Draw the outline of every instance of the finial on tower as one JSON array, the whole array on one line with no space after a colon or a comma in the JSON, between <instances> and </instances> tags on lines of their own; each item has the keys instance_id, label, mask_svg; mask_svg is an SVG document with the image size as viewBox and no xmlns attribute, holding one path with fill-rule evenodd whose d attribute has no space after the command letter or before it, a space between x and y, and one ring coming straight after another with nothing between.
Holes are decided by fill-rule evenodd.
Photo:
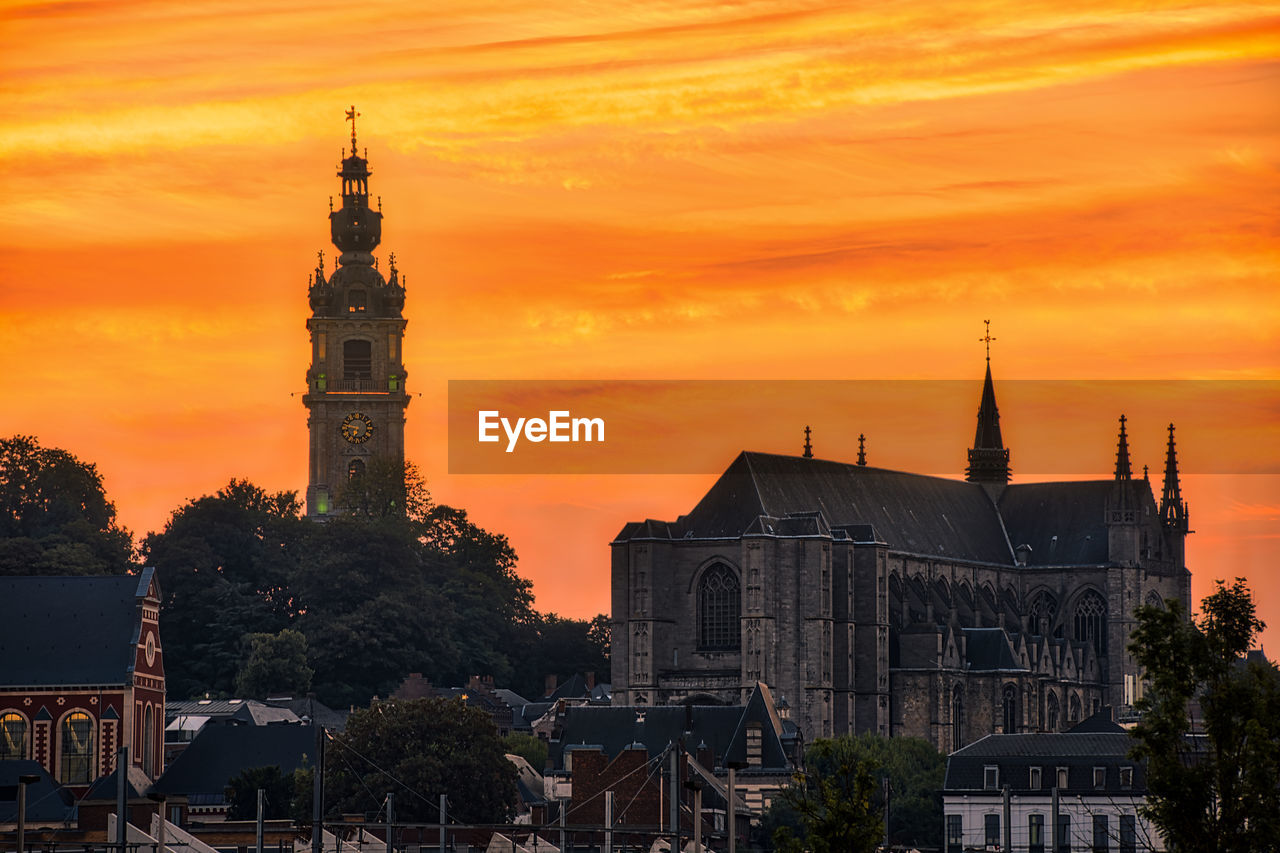
<instances>
[{"instance_id":1,"label":"finial on tower","mask_svg":"<svg viewBox=\"0 0 1280 853\"><path fill-rule=\"evenodd\" d=\"M1115 479L1118 481L1131 479L1131 471L1129 451L1126 430L1126 417L1122 414L1119 419L1120 425L1115 473Z\"/></svg>"},{"instance_id":2,"label":"finial on tower","mask_svg":"<svg viewBox=\"0 0 1280 853\"><path fill-rule=\"evenodd\" d=\"M350 121L352 126L351 133L352 147L351 152L354 157L358 152L357 146L356 123L355 121L361 114L357 112L353 104L350 109L346 111L346 120Z\"/></svg>"},{"instance_id":3,"label":"finial on tower","mask_svg":"<svg viewBox=\"0 0 1280 853\"><path fill-rule=\"evenodd\" d=\"M1167 445L1166 466L1160 512L1162 520L1167 526L1187 532L1187 509L1181 498L1174 432L1174 424L1170 423L1168 429L1169 436Z\"/></svg>"},{"instance_id":4,"label":"finial on tower","mask_svg":"<svg viewBox=\"0 0 1280 853\"><path fill-rule=\"evenodd\" d=\"M859 442L859 448L857 460L857 465L865 467L867 463L865 451L865 434L860 434L858 438Z\"/></svg>"},{"instance_id":5,"label":"finial on tower","mask_svg":"<svg viewBox=\"0 0 1280 853\"><path fill-rule=\"evenodd\" d=\"M807 424L804 429L805 438L805 442L803 450L803 458L813 458L812 446L810 441L811 431L810 427Z\"/></svg>"},{"instance_id":6,"label":"finial on tower","mask_svg":"<svg viewBox=\"0 0 1280 853\"><path fill-rule=\"evenodd\" d=\"M987 319L983 321L986 328L984 338L979 339L979 342L984 342L986 346L986 361L990 363L990 343L997 339L990 335L990 320Z\"/></svg>"}]
</instances>

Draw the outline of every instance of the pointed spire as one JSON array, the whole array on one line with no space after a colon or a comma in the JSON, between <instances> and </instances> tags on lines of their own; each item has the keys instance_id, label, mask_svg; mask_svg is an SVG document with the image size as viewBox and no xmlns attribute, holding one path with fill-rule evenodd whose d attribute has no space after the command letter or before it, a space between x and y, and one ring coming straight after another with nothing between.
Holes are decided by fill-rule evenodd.
<instances>
[{"instance_id":1,"label":"pointed spire","mask_svg":"<svg viewBox=\"0 0 1280 853\"><path fill-rule=\"evenodd\" d=\"M351 121L351 152L353 156L357 155L357 145L356 124L355 119L361 115L356 109L353 104L350 109L346 111L346 120Z\"/></svg>"},{"instance_id":2,"label":"pointed spire","mask_svg":"<svg viewBox=\"0 0 1280 853\"><path fill-rule=\"evenodd\" d=\"M1174 433L1175 429L1174 424L1170 423L1168 430L1169 435L1167 447L1166 464L1162 497L1160 505L1160 515L1165 525L1186 531L1186 507L1181 498Z\"/></svg>"},{"instance_id":3,"label":"pointed spire","mask_svg":"<svg viewBox=\"0 0 1280 853\"><path fill-rule=\"evenodd\" d=\"M1144 464L1143 467L1143 480L1149 482L1149 469L1148 465Z\"/></svg>"},{"instance_id":4,"label":"pointed spire","mask_svg":"<svg viewBox=\"0 0 1280 853\"><path fill-rule=\"evenodd\" d=\"M867 464L865 449L865 434L859 434L859 448L857 460L857 465L865 467Z\"/></svg>"},{"instance_id":5,"label":"pointed spire","mask_svg":"<svg viewBox=\"0 0 1280 853\"><path fill-rule=\"evenodd\" d=\"M813 458L812 446L810 440L811 431L809 426L807 424L804 429L805 439L803 451L803 458Z\"/></svg>"},{"instance_id":6,"label":"pointed spire","mask_svg":"<svg viewBox=\"0 0 1280 853\"><path fill-rule=\"evenodd\" d=\"M988 332L980 341L987 344L987 364L974 444L967 454L969 463L966 473L966 480L973 482L1005 484L1010 480L1009 451L1003 446L989 357L989 343L996 339L990 336L989 320L985 320Z\"/></svg>"},{"instance_id":7,"label":"pointed spire","mask_svg":"<svg viewBox=\"0 0 1280 853\"><path fill-rule=\"evenodd\" d=\"M1120 481L1126 481L1131 479L1131 471L1129 451L1126 430L1126 417L1122 414L1119 419L1120 425L1115 473L1115 480Z\"/></svg>"}]
</instances>

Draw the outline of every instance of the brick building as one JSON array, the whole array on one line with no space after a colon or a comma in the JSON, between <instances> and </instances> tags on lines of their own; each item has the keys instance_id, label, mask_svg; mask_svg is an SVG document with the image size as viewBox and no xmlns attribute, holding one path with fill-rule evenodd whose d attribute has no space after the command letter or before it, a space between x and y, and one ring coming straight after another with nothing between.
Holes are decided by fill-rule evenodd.
<instances>
[{"instance_id":1,"label":"brick building","mask_svg":"<svg viewBox=\"0 0 1280 853\"><path fill-rule=\"evenodd\" d=\"M1169 433L1163 494L1158 503L1147 477L1132 477L1124 418L1120 425L1114 477L1099 481L1010 484L1009 451L1003 446L989 362L965 482L870 467L861 453L856 465L801 456L742 452L691 512L674 520L628 523L612 543L612 677L614 702L628 706L742 701L758 680L789 701L806 739L863 731L926 737L942 750L953 750L993 732L1061 731L1106 704L1127 712L1141 689L1136 665L1125 649L1136 606L1176 599L1189 606L1189 574L1183 561L1188 509L1181 499L1172 424Z\"/></svg>"},{"instance_id":2,"label":"brick building","mask_svg":"<svg viewBox=\"0 0 1280 853\"><path fill-rule=\"evenodd\" d=\"M7 615L0 623L0 759L34 759L75 796L82 796L96 778L114 771L117 749L128 744L131 765L151 780L159 776L162 766L165 707L165 678L158 623L160 595L153 568L144 568L138 575L101 577L0 577L0 601L4 601Z\"/></svg>"}]
</instances>

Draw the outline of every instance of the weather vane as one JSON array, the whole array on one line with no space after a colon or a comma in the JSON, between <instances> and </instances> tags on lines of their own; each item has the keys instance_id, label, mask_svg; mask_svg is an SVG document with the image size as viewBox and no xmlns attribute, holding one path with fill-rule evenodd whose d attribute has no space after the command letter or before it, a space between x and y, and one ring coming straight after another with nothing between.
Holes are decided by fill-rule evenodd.
<instances>
[{"instance_id":1,"label":"weather vane","mask_svg":"<svg viewBox=\"0 0 1280 853\"><path fill-rule=\"evenodd\" d=\"M986 327L984 338L979 339L979 342L984 342L986 345L986 360L990 362L990 343L997 339L990 335L990 320L988 319L983 321Z\"/></svg>"},{"instance_id":2,"label":"weather vane","mask_svg":"<svg viewBox=\"0 0 1280 853\"><path fill-rule=\"evenodd\" d=\"M357 152L356 120L361 114L357 112L353 104L350 109L345 112L346 120L350 121L352 126L352 153L354 156Z\"/></svg>"}]
</instances>

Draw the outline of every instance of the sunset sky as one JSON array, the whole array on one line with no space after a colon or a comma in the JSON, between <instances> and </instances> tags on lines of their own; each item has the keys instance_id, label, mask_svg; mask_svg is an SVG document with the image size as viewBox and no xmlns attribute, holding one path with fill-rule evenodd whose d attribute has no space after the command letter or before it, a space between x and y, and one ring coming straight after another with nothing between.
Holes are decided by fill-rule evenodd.
<instances>
[{"instance_id":1,"label":"sunset sky","mask_svg":"<svg viewBox=\"0 0 1280 853\"><path fill-rule=\"evenodd\" d=\"M922 415L943 423L944 453L867 408L796 407L793 429L761 437L741 412L692 419L668 440L707 449L709 470L724 469L740 449L798 453L804 424L813 422L819 455L852 460L851 437L868 430L875 465L959 477L971 439L983 368L982 320L992 320L992 364L1017 483L1039 479L1021 460L1044 459L1051 438L1086 448L1109 474L1119 409L1112 398L1062 411L1001 391L1001 379L1270 380L1239 404L1183 424L1178 435L1193 528L1187 547L1197 602L1216 577L1249 577L1280 655L1280 221L1280 2L1123 2L1119 0L826 3L574 2L22 2L0 5L0 339L7 365L0 435L30 434L97 464L124 523L139 536L162 526L173 508L242 476L270 490L306 488L307 281L319 250L332 270L327 215L351 103L385 214L381 258L393 251L407 281L408 455L426 475L434 496L511 538L541 609L584 618L608 609L608 541L628 521L687 513L715 475L451 475L448 470L446 382L461 379L971 379L972 401ZM1162 470L1165 427L1180 407L1155 395L1129 410L1135 465Z\"/></svg>"}]
</instances>

